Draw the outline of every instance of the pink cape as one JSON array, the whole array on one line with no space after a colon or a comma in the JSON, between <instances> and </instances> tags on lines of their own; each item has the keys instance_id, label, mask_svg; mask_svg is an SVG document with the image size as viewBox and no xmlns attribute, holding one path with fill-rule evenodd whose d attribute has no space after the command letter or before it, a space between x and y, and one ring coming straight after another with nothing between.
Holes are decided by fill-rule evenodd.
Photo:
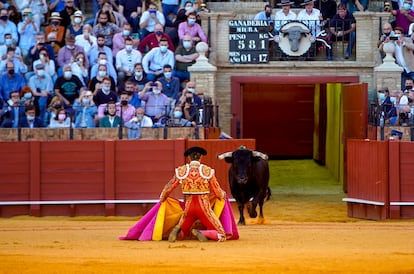
<instances>
[{"instance_id":1,"label":"pink cape","mask_svg":"<svg viewBox=\"0 0 414 274\"><path fill-rule=\"evenodd\" d=\"M167 239L170 232L174 226L178 223L184 208L184 203L174 198L168 198L163 203L159 202L152 207L136 224L129 229L127 235L118 237L121 240L133 240L146 241ZM235 221L230 203L227 198L223 203L216 202L214 210L219 217L227 236L227 240L234 240L239 238L237 227Z\"/></svg>"}]
</instances>

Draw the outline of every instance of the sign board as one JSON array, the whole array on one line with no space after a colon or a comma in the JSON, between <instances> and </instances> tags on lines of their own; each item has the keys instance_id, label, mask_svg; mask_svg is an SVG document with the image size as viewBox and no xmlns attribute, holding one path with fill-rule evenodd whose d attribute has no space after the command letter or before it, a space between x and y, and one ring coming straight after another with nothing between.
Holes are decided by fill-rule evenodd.
<instances>
[{"instance_id":1,"label":"sign board","mask_svg":"<svg viewBox=\"0 0 414 274\"><path fill-rule=\"evenodd\" d=\"M269 22L264 20L229 20L229 61L232 63L267 63L269 60L269 51L268 47L269 43Z\"/></svg>"}]
</instances>

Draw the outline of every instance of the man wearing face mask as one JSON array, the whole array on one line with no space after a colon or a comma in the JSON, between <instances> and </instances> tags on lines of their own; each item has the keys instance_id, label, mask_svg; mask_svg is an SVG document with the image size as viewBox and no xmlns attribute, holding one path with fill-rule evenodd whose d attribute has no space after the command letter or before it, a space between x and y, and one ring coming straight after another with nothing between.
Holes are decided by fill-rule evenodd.
<instances>
[{"instance_id":1,"label":"man wearing face mask","mask_svg":"<svg viewBox=\"0 0 414 274\"><path fill-rule=\"evenodd\" d=\"M111 64L113 64L113 58L112 51L109 47L105 46L105 36L103 35L97 35L97 44L91 47L88 52L88 58L90 61L91 66L98 64L100 60L99 57L100 54L103 53L105 54L106 61L110 63Z\"/></svg>"},{"instance_id":2,"label":"man wearing face mask","mask_svg":"<svg viewBox=\"0 0 414 274\"><path fill-rule=\"evenodd\" d=\"M142 61L143 67L149 81L154 81L162 75L164 65L168 64L173 68L175 64L175 60L174 53L168 49L168 41L164 38L160 40L159 48L154 48L145 55Z\"/></svg>"},{"instance_id":3,"label":"man wearing face mask","mask_svg":"<svg viewBox=\"0 0 414 274\"><path fill-rule=\"evenodd\" d=\"M159 79L163 87L162 92L164 94L168 97L170 98L171 102L175 102L177 99L180 88L180 82L178 78L173 76L172 70L171 66L167 64L168 65L164 65L163 72L164 76Z\"/></svg>"},{"instance_id":4,"label":"man wearing face mask","mask_svg":"<svg viewBox=\"0 0 414 274\"><path fill-rule=\"evenodd\" d=\"M45 127L42 121L39 117L36 116L36 109L34 105L27 105L25 108L25 114L22 118L21 125L19 125L23 128L41 128Z\"/></svg>"},{"instance_id":5,"label":"man wearing face mask","mask_svg":"<svg viewBox=\"0 0 414 274\"><path fill-rule=\"evenodd\" d=\"M77 76L73 75L71 70L71 66L69 64L64 66L63 71L63 76L58 77L55 83L54 88L55 94L59 96L63 102L65 109L70 109L75 101L79 96L79 95L84 89L82 83Z\"/></svg>"},{"instance_id":6,"label":"man wearing face mask","mask_svg":"<svg viewBox=\"0 0 414 274\"><path fill-rule=\"evenodd\" d=\"M71 24L71 16L76 12L74 11L78 10L74 5L74 0L65 0L65 8L60 12L60 16L62 17L61 25L66 28Z\"/></svg>"},{"instance_id":7,"label":"man wearing face mask","mask_svg":"<svg viewBox=\"0 0 414 274\"><path fill-rule=\"evenodd\" d=\"M65 40L66 42L66 46L61 48L59 51L57 60L60 67L64 67L67 64L71 64L75 57L75 53L82 52L85 57L86 58L87 58L86 54L83 48L77 45L75 45L75 38L73 35L69 34L70 35L67 35ZM88 63L88 60L85 61Z\"/></svg>"},{"instance_id":8,"label":"man wearing face mask","mask_svg":"<svg viewBox=\"0 0 414 274\"><path fill-rule=\"evenodd\" d=\"M77 99L75 101L73 105L73 109L75 113L75 128L95 128L96 123L95 118L98 110L92 98L93 96L91 91L87 90L82 92L81 96Z\"/></svg>"},{"instance_id":9,"label":"man wearing face mask","mask_svg":"<svg viewBox=\"0 0 414 274\"><path fill-rule=\"evenodd\" d=\"M9 98L0 111L0 116L2 120L0 127L5 128L16 128L21 127L21 121L23 118L25 114L24 113L25 109L23 108L25 107L20 104L20 92L16 90L13 90L9 92L9 96L6 98Z\"/></svg>"},{"instance_id":10,"label":"man wearing face mask","mask_svg":"<svg viewBox=\"0 0 414 274\"><path fill-rule=\"evenodd\" d=\"M162 117L166 117L170 111L170 100L165 94L161 93L162 87L161 82L158 81L154 82L148 82L145 86L143 90L139 94L139 98L145 102L145 111L147 115L151 118L154 123L157 123Z\"/></svg>"},{"instance_id":11,"label":"man wearing face mask","mask_svg":"<svg viewBox=\"0 0 414 274\"><path fill-rule=\"evenodd\" d=\"M178 104L183 110L183 112L184 118L192 122L196 122L198 117L198 109L202 108L203 104L201 99L196 93L196 86L194 82L190 81L191 82L187 82L186 87L183 91Z\"/></svg>"},{"instance_id":12,"label":"man wearing face mask","mask_svg":"<svg viewBox=\"0 0 414 274\"><path fill-rule=\"evenodd\" d=\"M125 79L127 79L132 76L134 70L134 66L136 63L140 63L142 60L142 55L138 50L134 49L133 48L133 43L132 38L128 37L125 40L125 48L117 53L116 58L116 68L118 72L118 80L123 83Z\"/></svg>"},{"instance_id":13,"label":"man wearing face mask","mask_svg":"<svg viewBox=\"0 0 414 274\"><path fill-rule=\"evenodd\" d=\"M52 12L51 16L49 18L49 25L45 27L45 33L47 38L51 32L56 34L56 41L61 47L64 43L65 28L59 24L61 24L62 17L61 19L59 12ZM48 38L46 42L49 42Z\"/></svg>"},{"instance_id":14,"label":"man wearing face mask","mask_svg":"<svg viewBox=\"0 0 414 274\"><path fill-rule=\"evenodd\" d=\"M168 49L174 52L175 48L173 43L169 35L164 32L164 27L160 24L156 24L155 27L154 32L149 34L143 39L140 42L138 46L138 50L143 53L145 53L156 47L158 47L161 39L166 39L168 42Z\"/></svg>"},{"instance_id":15,"label":"man wearing face mask","mask_svg":"<svg viewBox=\"0 0 414 274\"><path fill-rule=\"evenodd\" d=\"M35 34L39 31L39 27L35 22L33 18L33 14L31 9L27 8L23 10L23 21L18 24L17 28L20 35L19 44L20 49L22 50L22 54L25 59L25 61L28 56L29 50L32 46L34 46L36 42L35 38ZM7 45L7 40L6 43Z\"/></svg>"},{"instance_id":16,"label":"man wearing face mask","mask_svg":"<svg viewBox=\"0 0 414 274\"><path fill-rule=\"evenodd\" d=\"M6 66L7 61L8 62L12 62L14 65L14 70L16 74L19 74L24 75L28 70L28 68L26 64L24 63L23 58L21 55L16 55L15 52L15 48L11 47L7 49L6 59L2 60L0 63L0 71L4 71Z\"/></svg>"},{"instance_id":17,"label":"man wearing face mask","mask_svg":"<svg viewBox=\"0 0 414 274\"><path fill-rule=\"evenodd\" d=\"M5 60L7 57L7 50L10 48L14 48L15 52L15 54L20 55L22 55L22 51L20 47L16 46L13 42L11 34L7 33L4 35L4 39L5 43L6 44L0 45L0 55L2 60Z\"/></svg>"},{"instance_id":18,"label":"man wearing face mask","mask_svg":"<svg viewBox=\"0 0 414 274\"><path fill-rule=\"evenodd\" d=\"M126 38L132 38L131 36L132 32L132 28L130 24L127 22L126 21L123 25L122 30L114 35L113 40L113 45L112 52L113 56L116 56L118 52L125 48L126 40ZM134 42L133 45L134 47Z\"/></svg>"},{"instance_id":19,"label":"man wearing face mask","mask_svg":"<svg viewBox=\"0 0 414 274\"><path fill-rule=\"evenodd\" d=\"M180 23L178 30L178 34L180 41L184 40L184 35L189 34L192 38L194 43L197 43L201 41L207 43L207 38L203 30L200 25L196 22L196 14L194 13L189 13L188 17L186 22Z\"/></svg>"},{"instance_id":20,"label":"man wearing face mask","mask_svg":"<svg viewBox=\"0 0 414 274\"><path fill-rule=\"evenodd\" d=\"M390 12L395 18L396 27L401 27L403 30L403 34L406 35L408 34L410 24L414 21L414 11L411 10L412 2L412 0L405 0L403 4L400 8L401 9L394 10L390 10Z\"/></svg>"},{"instance_id":21,"label":"man wearing face mask","mask_svg":"<svg viewBox=\"0 0 414 274\"><path fill-rule=\"evenodd\" d=\"M104 52L100 52L98 56L97 64L96 62L91 68L90 77L93 78L97 76L98 75L99 67L101 66L105 66L106 68L107 76L110 76L114 81L116 85L117 81L117 74L115 69L112 63L111 64L108 60L107 54Z\"/></svg>"},{"instance_id":22,"label":"man wearing face mask","mask_svg":"<svg viewBox=\"0 0 414 274\"><path fill-rule=\"evenodd\" d=\"M7 33L9 33L12 35L12 39L16 42L18 41L18 33L16 25L8 19L8 13L7 9L3 8L1 9L0 10L0 44L4 44L5 43L4 39L4 35Z\"/></svg>"},{"instance_id":23,"label":"man wearing face mask","mask_svg":"<svg viewBox=\"0 0 414 274\"><path fill-rule=\"evenodd\" d=\"M92 47L97 45L97 39L92 33L92 26L88 24L84 24L82 28L82 34L76 35L75 38L75 45L77 45L83 47L84 50L87 54L89 51Z\"/></svg>"},{"instance_id":24,"label":"man wearing face mask","mask_svg":"<svg viewBox=\"0 0 414 274\"><path fill-rule=\"evenodd\" d=\"M172 118L169 122L168 126L177 127L188 127L195 126L196 123L194 122L190 122L190 121L183 118L183 112L181 107L180 106L176 106L174 109Z\"/></svg>"},{"instance_id":25,"label":"man wearing face mask","mask_svg":"<svg viewBox=\"0 0 414 274\"><path fill-rule=\"evenodd\" d=\"M143 13L140 19L139 26L140 30L139 31L141 40L142 39L148 35L149 33L154 32L155 26L156 24L160 24L165 27L165 19L164 14L157 10L157 5L153 2L151 2L148 7L148 10L144 12Z\"/></svg>"},{"instance_id":26,"label":"man wearing face mask","mask_svg":"<svg viewBox=\"0 0 414 274\"><path fill-rule=\"evenodd\" d=\"M9 99L9 95L11 91L17 91L20 93L22 89L26 84L26 82L24 78L21 74L16 74L15 71L14 63L10 62L6 62L6 70L0 77L0 100L1 102L6 101Z\"/></svg>"},{"instance_id":27,"label":"man wearing face mask","mask_svg":"<svg viewBox=\"0 0 414 274\"><path fill-rule=\"evenodd\" d=\"M95 103L98 107L102 104L106 104L111 101L117 101L117 95L115 91L111 90L111 81L109 77L104 77L101 85L101 89L98 90L94 95L93 99Z\"/></svg>"},{"instance_id":28,"label":"man wearing face mask","mask_svg":"<svg viewBox=\"0 0 414 274\"><path fill-rule=\"evenodd\" d=\"M143 69L142 63L136 63L134 67L134 75L128 79L132 82L137 85L138 85L138 90L140 91L144 88L145 84L149 82Z\"/></svg>"},{"instance_id":29,"label":"man wearing face mask","mask_svg":"<svg viewBox=\"0 0 414 274\"><path fill-rule=\"evenodd\" d=\"M128 103L136 108L141 107L141 100L139 99L138 90L139 92L138 86L133 82L129 80L128 79L125 83L124 87L124 91L127 92L129 100Z\"/></svg>"},{"instance_id":30,"label":"man wearing face mask","mask_svg":"<svg viewBox=\"0 0 414 274\"><path fill-rule=\"evenodd\" d=\"M43 122L45 116L47 105L47 101L49 96L53 96L53 83L51 78L45 71L45 66L42 64L37 64L35 68L35 74L29 80L28 84L31 89L34 96L39 106L40 115L39 116Z\"/></svg>"},{"instance_id":31,"label":"man wearing face mask","mask_svg":"<svg viewBox=\"0 0 414 274\"><path fill-rule=\"evenodd\" d=\"M174 70L173 75L179 78L180 82L190 80L190 73L187 68L194 64L199 56L199 54L196 50L193 44L192 37L189 35L184 35L181 47L180 45L175 52L175 57L176 61Z\"/></svg>"},{"instance_id":32,"label":"man wearing face mask","mask_svg":"<svg viewBox=\"0 0 414 274\"><path fill-rule=\"evenodd\" d=\"M116 115L117 115L121 117L124 123L129 121L130 120L134 117L135 117L135 108L133 105L129 104L129 96L127 91L122 91L119 97L119 102L116 103ZM100 118L104 117L106 108L107 108L107 104L100 104L98 108L98 118Z\"/></svg>"},{"instance_id":33,"label":"man wearing face mask","mask_svg":"<svg viewBox=\"0 0 414 274\"><path fill-rule=\"evenodd\" d=\"M105 39L105 45L109 47L110 48L112 48L113 44L113 38L114 34L119 32L121 31L119 27L113 23L109 22L109 18L110 16L108 11L104 12L105 11L100 11L98 15L98 22L93 28L93 32L95 36L102 35L104 35Z\"/></svg>"}]
</instances>

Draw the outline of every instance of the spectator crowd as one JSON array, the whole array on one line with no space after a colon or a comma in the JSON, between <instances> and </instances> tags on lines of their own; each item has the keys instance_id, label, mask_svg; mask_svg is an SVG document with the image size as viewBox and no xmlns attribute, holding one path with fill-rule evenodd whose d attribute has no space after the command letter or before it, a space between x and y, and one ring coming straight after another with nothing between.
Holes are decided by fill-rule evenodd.
<instances>
[{"instance_id":1,"label":"spectator crowd","mask_svg":"<svg viewBox=\"0 0 414 274\"><path fill-rule=\"evenodd\" d=\"M126 126L129 130L130 139L139 138L139 127L196 126L200 122L199 111L204 105L204 95L197 91L188 69L199 56L195 49L197 42L209 42L202 28L199 13L201 4L192 2L164 1L160 5L154 2L137 0L94 0L94 12L92 18L87 18L79 8L79 0L0 0L0 127L6 128L29 127L47 127L51 128L68 127L85 128Z\"/></svg>"}]
</instances>

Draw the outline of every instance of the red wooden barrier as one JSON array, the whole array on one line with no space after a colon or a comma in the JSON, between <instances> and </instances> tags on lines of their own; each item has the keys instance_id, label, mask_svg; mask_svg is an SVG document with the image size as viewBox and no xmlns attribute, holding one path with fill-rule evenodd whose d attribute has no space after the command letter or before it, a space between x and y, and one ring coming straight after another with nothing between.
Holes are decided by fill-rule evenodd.
<instances>
[{"instance_id":1,"label":"red wooden barrier","mask_svg":"<svg viewBox=\"0 0 414 274\"><path fill-rule=\"evenodd\" d=\"M208 154L202 161L216 169L216 175L223 188L230 194L227 178L228 164L216 158L217 154L235 149L241 145L254 149L256 141L251 139L241 140L201 140L195 141L184 139L176 140L134 140L100 141L4 142L0 142L0 156L3 160L0 171L0 216L5 217L19 215L45 216L50 215L76 216L81 215L122 215L133 216L145 213L158 198L163 187L173 174L175 167L185 163L186 159L183 154L186 148L195 145L199 145L207 148ZM181 199L180 191L175 191L174 196Z\"/></svg>"},{"instance_id":2,"label":"red wooden barrier","mask_svg":"<svg viewBox=\"0 0 414 274\"><path fill-rule=\"evenodd\" d=\"M412 170L414 163L414 143L410 142L388 141L382 141L348 140L347 165L347 171L348 197L343 200L347 202L348 208L348 215L352 217L379 220L388 218L395 219L399 219L414 218L414 179L412 174Z\"/></svg>"}]
</instances>

